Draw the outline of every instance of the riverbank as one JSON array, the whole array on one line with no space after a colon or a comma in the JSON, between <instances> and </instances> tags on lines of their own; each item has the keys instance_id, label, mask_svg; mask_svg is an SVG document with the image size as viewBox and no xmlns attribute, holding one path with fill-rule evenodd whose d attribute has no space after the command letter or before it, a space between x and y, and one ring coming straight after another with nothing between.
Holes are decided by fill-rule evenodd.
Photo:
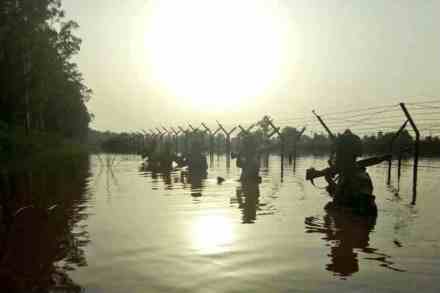
<instances>
[{"instance_id":1,"label":"riverbank","mask_svg":"<svg viewBox=\"0 0 440 293\"><path fill-rule=\"evenodd\" d=\"M91 151L91 147L86 144L73 139L66 138L58 134L34 131L27 135L24 130L19 129L12 131L0 131L0 161L4 166L15 165L31 161L39 162L43 162L48 159L53 160L61 158L76 157L82 155L87 154Z\"/></svg>"}]
</instances>

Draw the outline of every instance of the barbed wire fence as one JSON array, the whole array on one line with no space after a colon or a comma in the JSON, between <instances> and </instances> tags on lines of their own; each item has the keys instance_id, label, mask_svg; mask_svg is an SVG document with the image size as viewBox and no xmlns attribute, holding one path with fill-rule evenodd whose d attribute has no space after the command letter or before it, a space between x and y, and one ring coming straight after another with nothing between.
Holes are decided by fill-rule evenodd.
<instances>
[{"instance_id":1,"label":"barbed wire fence","mask_svg":"<svg viewBox=\"0 0 440 293\"><path fill-rule=\"evenodd\" d=\"M319 113L331 130L335 133L342 133L345 129L349 129L361 136L377 135L379 133L383 133L396 131L406 119L405 115L399 104L388 105L355 109L346 111L334 112L325 112ZM420 133L421 138L440 136L440 99L430 101L406 103L405 104L413 119L416 123ZM167 126L161 125L151 128L144 136L149 137L177 136L183 133L206 132L206 127L208 127L212 133L222 133L219 120L213 121L192 121L184 123L180 125L171 125ZM270 115L274 124L282 129L285 127L293 127L299 130L306 126L305 135L325 134L325 131L317 119L311 114L306 114L296 115L292 118L279 118L275 115ZM237 123L221 123L224 130L229 131L240 126L247 128L259 121L237 121ZM168 130L173 128L180 129L180 133L174 133ZM235 131L230 134L231 138L236 137L240 131ZM406 130L414 136L414 129L408 127Z\"/></svg>"},{"instance_id":2,"label":"barbed wire fence","mask_svg":"<svg viewBox=\"0 0 440 293\"><path fill-rule=\"evenodd\" d=\"M397 137L402 130L406 130L415 140L413 150L413 164L402 164L400 155L398 159L398 168L399 180L401 166L413 166L413 204L415 204L417 192L417 177L420 140L440 136L440 99L431 99L424 101L403 103L361 108L332 112L319 112L320 109L316 109L319 114L321 121L312 113L297 114L291 118L285 115L269 115L258 121L242 121L222 123L218 121L188 121L179 125L159 125L141 133L140 138L144 147L150 140L157 140L161 141L167 137L175 141L177 150L178 138L184 136L184 151L188 151L188 141L196 135L207 135L210 139L210 155L214 153L212 140L214 136L220 133L225 137L227 158L231 152L231 140L237 139L253 130L255 126L260 126L266 118L267 126L271 131L270 138L275 134L280 141L280 152L282 164L282 173L285 151L284 146L285 140L282 130L287 127L295 128L299 133L301 129L301 135L295 139L294 160L296 166L296 144L302 135L313 137L317 135L327 135L325 126L337 135L348 129L362 137L369 137L392 133ZM388 163L388 184L390 182L392 159ZM392 149L392 141L389 148ZM320 122L325 120L325 124Z\"/></svg>"}]
</instances>

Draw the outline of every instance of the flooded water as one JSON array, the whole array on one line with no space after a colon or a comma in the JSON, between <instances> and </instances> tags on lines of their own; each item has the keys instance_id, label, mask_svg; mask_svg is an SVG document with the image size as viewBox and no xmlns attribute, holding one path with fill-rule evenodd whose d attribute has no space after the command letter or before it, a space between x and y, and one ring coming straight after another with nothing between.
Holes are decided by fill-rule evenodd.
<instances>
[{"instance_id":1,"label":"flooded water","mask_svg":"<svg viewBox=\"0 0 440 293\"><path fill-rule=\"evenodd\" d=\"M23 194L30 191L42 198L50 198L43 206L59 203L59 219L51 230L52 240L41 244L37 254L11 258L43 263L49 266L69 268L69 277L86 292L317 292L325 290L331 292L440 292L440 218L438 192L440 188L440 160L422 160L419 172L419 188L417 206L411 206L412 170L410 161L404 163L399 191L394 168L392 186L386 186L386 165L369 168L375 187L376 202L379 210L377 218L359 218L343 212L325 212L324 207L330 199L323 189L324 182L318 180L315 186L304 180L305 168L325 166L326 158L304 157L299 159L294 173L292 165L286 164L281 172L279 157L273 155L261 170L262 184L253 186L243 186L237 181L240 173L233 160L228 168L224 157L215 158L211 164L206 177L188 177L179 170L164 174L156 174L141 170L139 156L92 156L85 162L69 169L51 173L31 174L32 186L28 182L22 186L31 186L33 190L22 190ZM31 238L21 244L37 243ZM217 180L218 175L226 180L220 184ZM44 238L44 233L39 233L38 239ZM108 161L114 161L110 169Z\"/></svg>"}]
</instances>

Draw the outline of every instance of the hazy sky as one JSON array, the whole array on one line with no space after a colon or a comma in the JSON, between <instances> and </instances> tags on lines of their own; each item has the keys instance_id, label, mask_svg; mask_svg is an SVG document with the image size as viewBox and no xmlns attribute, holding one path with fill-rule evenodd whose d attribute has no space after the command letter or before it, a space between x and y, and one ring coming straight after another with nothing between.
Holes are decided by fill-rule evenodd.
<instances>
[{"instance_id":1,"label":"hazy sky","mask_svg":"<svg viewBox=\"0 0 440 293\"><path fill-rule=\"evenodd\" d=\"M269 114L275 117L291 117L317 109L321 111L395 103L399 101L440 97L440 1L418 0L352 0L233 1L187 0L63 0L67 16L80 24L79 36L84 40L78 61L86 82L95 92L89 107L96 117L92 127L102 130L135 130L161 125L175 125L184 121L210 121L232 119L247 121Z\"/></svg>"}]
</instances>

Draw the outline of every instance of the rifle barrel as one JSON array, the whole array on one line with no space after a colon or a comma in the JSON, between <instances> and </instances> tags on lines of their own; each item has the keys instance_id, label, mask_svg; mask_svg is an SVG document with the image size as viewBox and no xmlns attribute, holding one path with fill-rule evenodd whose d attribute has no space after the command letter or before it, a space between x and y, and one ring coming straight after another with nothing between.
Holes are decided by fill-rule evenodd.
<instances>
[{"instance_id":1,"label":"rifle barrel","mask_svg":"<svg viewBox=\"0 0 440 293\"><path fill-rule=\"evenodd\" d=\"M306 180L311 180L328 175L335 175L339 173L340 172L333 167L329 167L322 170L316 170L312 168L307 170L306 173ZM380 156L363 159L356 162L357 167L360 168L364 168L379 164L390 159L392 155L388 154L386 155Z\"/></svg>"}]
</instances>

